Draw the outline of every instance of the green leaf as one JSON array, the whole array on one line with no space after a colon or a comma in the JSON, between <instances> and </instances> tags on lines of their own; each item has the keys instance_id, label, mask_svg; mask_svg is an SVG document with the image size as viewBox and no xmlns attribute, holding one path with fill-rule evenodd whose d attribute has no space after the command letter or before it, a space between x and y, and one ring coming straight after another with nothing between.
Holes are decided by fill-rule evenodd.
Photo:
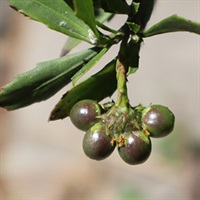
<instances>
[{"instance_id":1,"label":"green leaf","mask_svg":"<svg viewBox=\"0 0 200 200\"><path fill-rule=\"evenodd\" d=\"M63 47L61 52L61 56L65 56L66 55L74 48L81 42L81 40L74 38L69 37L65 43Z\"/></svg>"},{"instance_id":2,"label":"green leaf","mask_svg":"<svg viewBox=\"0 0 200 200\"><path fill-rule=\"evenodd\" d=\"M156 0L136 0L134 1L140 3L139 10L138 9L140 21L141 30L143 30L146 26L146 25L150 18L155 4Z\"/></svg>"},{"instance_id":3,"label":"green leaf","mask_svg":"<svg viewBox=\"0 0 200 200\"><path fill-rule=\"evenodd\" d=\"M143 33L143 37L148 37L159 34L171 32L184 31L192 32L198 34L200 34L200 23L194 22L190 20L184 18L176 15L173 15L169 17L164 19L153 26L147 30Z\"/></svg>"},{"instance_id":4,"label":"green leaf","mask_svg":"<svg viewBox=\"0 0 200 200\"><path fill-rule=\"evenodd\" d=\"M121 44L120 45L120 50L118 54L119 59L120 63L122 63L125 68L127 75L128 75L132 74L136 72L139 66L139 54L141 43L142 40L141 40L139 36L135 35L133 35L129 42L129 38L125 39L127 40L122 40Z\"/></svg>"},{"instance_id":5,"label":"green leaf","mask_svg":"<svg viewBox=\"0 0 200 200\"><path fill-rule=\"evenodd\" d=\"M73 105L77 102L83 99L91 99L99 101L107 97L109 97L113 94L117 87L116 74L115 68L116 62L116 60L114 60L109 63L99 72L89 78L71 89L71 90L64 94L63 96L52 111L50 115L49 120L53 120L64 119L64 118L69 116L70 111Z\"/></svg>"},{"instance_id":6,"label":"green leaf","mask_svg":"<svg viewBox=\"0 0 200 200\"><path fill-rule=\"evenodd\" d=\"M71 77L79 70L92 58L102 49L98 48L93 48L87 50L60 58L49 61L39 63L36 68L23 74L19 75L10 83L3 87L0 93L0 106L9 110L12 110L27 106L33 103L48 99L50 97L71 81Z\"/></svg>"},{"instance_id":7,"label":"green leaf","mask_svg":"<svg viewBox=\"0 0 200 200\"><path fill-rule=\"evenodd\" d=\"M102 28L102 29L115 34L119 33L119 31L113 29L105 25L105 24L98 21L96 21L98 27Z\"/></svg>"},{"instance_id":8,"label":"green leaf","mask_svg":"<svg viewBox=\"0 0 200 200\"><path fill-rule=\"evenodd\" d=\"M135 34L139 32L140 28L141 27L137 24L133 22L126 22L131 30L135 33Z\"/></svg>"},{"instance_id":9,"label":"green leaf","mask_svg":"<svg viewBox=\"0 0 200 200\"><path fill-rule=\"evenodd\" d=\"M74 1L75 12L77 16L81 19L90 27L97 38L99 38L99 33L96 27L95 18L93 3L93 0L74 0L73 3ZM92 36L92 31L91 34Z\"/></svg>"},{"instance_id":10,"label":"green leaf","mask_svg":"<svg viewBox=\"0 0 200 200\"><path fill-rule=\"evenodd\" d=\"M95 38L92 31L82 20L75 16L75 15L72 9L62 0L8 0L11 5L15 8L21 13L23 13L33 19L43 23L52 29L65 34L71 37L77 38L78 39L83 40L89 43L94 44L95 40Z\"/></svg>"},{"instance_id":11,"label":"green leaf","mask_svg":"<svg viewBox=\"0 0 200 200\"><path fill-rule=\"evenodd\" d=\"M122 14L129 14L131 11L131 7L127 4L125 0L114 0L114 3L113 1L105 0L100 0L101 4L103 9L107 12Z\"/></svg>"},{"instance_id":12,"label":"green leaf","mask_svg":"<svg viewBox=\"0 0 200 200\"><path fill-rule=\"evenodd\" d=\"M73 0L64 0L72 9L73 11L74 9Z\"/></svg>"},{"instance_id":13,"label":"green leaf","mask_svg":"<svg viewBox=\"0 0 200 200\"><path fill-rule=\"evenodd\" d=\"M135 73L138 69L139 65L139 58L140 44L137 40L137 39L132 38L128 44L128 62L129 66L128 67L128 71L127 75ZM136 35L135 37L137 37Z\"/></svg>"},{"instance_id":14,"label":"green leaf","mask_svg":"<svg viewBox=\"0 0 200 200\"><path fill-rule=\"evenodd\" d=\"M87 72L101 59L103 55L107 52L108 48L106 48L108 47L104 48L95 56L85 65L72 77L72 84L75 85L78 80Z\"/></svg>"},{"instance_id":15,"label":"green leaf","mask_svg":"<svg viewBox=\"0 0 200 200\"><path fill-rule=\"evenodd\" d=\"M82 41L74 38L69 37L63 47L61 52L61 56L63 56L67 54L81 42ZM98 26L98 23L103 23L107 21L111 21L110 20L114 15L111 13L107 13L105 12L101 9L99 9L98 14L96 17L96 22Z\"/></svg>"},{"instance_id":16,"label":"green leaf","mask_svg":"<svg viewBox=\"0 0 200 200\"><path fill-rule=\"evenodd\" d=\"M133 15L137 13L139 11L140 3L132 2L132 4L130 6L132 10L131 13Z\"/></svg>"},{"instance_id":17,"label":"green leaf","mask_svg":"<svg viewBox=\"0 0 200 200\"><path fill-rule=\"evenodd\" d=\"M99 9L98 11L98 15L96 17L96 21L101 22L99 23L103 23L107 21L109 22L112 18L113 20L114 14L112 13L108 13L103 11L103 9Z\"/></svg>"}]
</instances>

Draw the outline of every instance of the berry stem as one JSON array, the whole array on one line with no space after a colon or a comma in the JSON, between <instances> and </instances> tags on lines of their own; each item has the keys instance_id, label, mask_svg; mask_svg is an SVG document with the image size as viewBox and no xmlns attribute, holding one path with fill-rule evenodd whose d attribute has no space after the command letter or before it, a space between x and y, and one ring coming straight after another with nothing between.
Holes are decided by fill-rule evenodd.
<instances>
[{"instance_id":1,"label":"berry stem","mask_svg":"<svg viewBox=\"0 0 200 200\"><path fill-rule=\"evenodd\" d=\"M118 97L117 96L116 106L127 107L129 103L129 100L127 94L127 88L126 84L127 80L126 75L126 70L124 66L120 61L119 58L116 65L117 79L117 83L118 81L117 85Z\"/></svg>"}]
</instances>

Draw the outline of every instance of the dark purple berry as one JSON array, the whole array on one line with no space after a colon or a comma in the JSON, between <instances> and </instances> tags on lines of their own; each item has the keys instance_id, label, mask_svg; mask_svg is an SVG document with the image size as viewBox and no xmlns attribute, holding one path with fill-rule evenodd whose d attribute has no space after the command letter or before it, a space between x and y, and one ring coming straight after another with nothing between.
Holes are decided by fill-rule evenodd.
<instances>
[{"instance_id":1,"label":"dark purple berry","mask_svg":"<svg viewBox=\"0 0 200 200\"><path fill-rule=\"evenodd\" d=\"M146 161L150 155L151 151L151 142L149 137L142 131L129 131L131 132L126 132L122 135L121 136L121 140L123 140L119 143L124 145L118 145L118 151L120 156L125 162L129 164L134 165L140 164Z\"/></svg>"},{"instance_id":2,"label":"dark purple berry","mask_svg":"<svg viewBox=\"0 0 200 200\"><path fill-rule=\"evenodd\" d=\"M72 107L72 108L70 112L70 118L72 122L77 128L81 130L86 131L91 127L97 122L100 120L96 117L100 116L101 112L100 107L95 101L91 100L82 100L78 102Z\"/></svg>"},{"instance_id":3,"label":"dark purple berry","mask_svg":"<svg viewBox=\"0 0 200 200\"><path fill-rule=\"evenodd\" d=\"M163 137L171 133L174 127L175 117L173 113L166 107L161 105L151 105L143 110L142 115L142 122L144 129L146 129L150 134L150 136L155 137Z\"/></svg>"},{"instance_id":4,"label":"dark purple berry","mask_svg":"<svg viewBox=\"0 0 200 200\"><path fill-rule=\"evenodd\" d=\"M102 123L100 122L96 124L87 131L83 139L83 144L82 142L84 152L89 158L97 160L101 160L107 158L113 151L115 147L112 142L112 138L106 134L106 126Z\"/></svg>"}]
</instances>

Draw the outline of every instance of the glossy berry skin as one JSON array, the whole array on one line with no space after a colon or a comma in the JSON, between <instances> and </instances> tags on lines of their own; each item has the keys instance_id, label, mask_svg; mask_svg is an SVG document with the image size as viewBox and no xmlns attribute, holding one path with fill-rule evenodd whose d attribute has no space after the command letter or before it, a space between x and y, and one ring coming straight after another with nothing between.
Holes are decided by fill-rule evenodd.
<instances>
[{"instance_id":1,"label":"glossy berry skin","mask_svg":"<svg viewBox=\"0 0 200 200\"><path fill-rule=\"evenodd\" d=\"M86 131L94 125L99 119L96 117L100 116L101 112L100 107L95 101L85 99L87 100L82 100L76 103L72 108L70 112L70 118L73 124L79 129L83 131Z\"/></svg>"},{"instance_id":2,"label":"glossy berry skin","mask_svg":"<svg viewBox=\"0 0 200 200\"><path fill-rule=\"evenodd\" d=\"M143 110L142 115L142 122L144 129L145 129L149 132L151 137L157 137L155 138L163 137L171 133L174 127L175 117L173 113L166 107L161 105L151 105Z\"/></svg>"},{"instance_id":3,"label":"glossy berry skin","mask_svg":"<svg viewBox=\"0 0 200 200\"><path fill-rule=\"evenodd\" d=\"M107 135L106 132L106 126L102 123L100 122L96 124L87 131L83 139L83 143L82 144L84 152L89 158L97 160L101 160L107 158L114 150L115 146L111 144L112 138Z\"/></svg>"},{"instance_id":4,"label":"glossy berry skin","mask_svg":"<svg viewBox=\"0 0 200 200\"><path fill-rule=\"evenodd\" d=\"M135 165L140 164L146 161L150 155L151 151L151 141L149 137L142 131L132 131L130 132L125 132L123 136L125 140L125 144L120 147L118 147L118 151L121 158L127 163L131 165Z\"/></svg>"}]
</instances>

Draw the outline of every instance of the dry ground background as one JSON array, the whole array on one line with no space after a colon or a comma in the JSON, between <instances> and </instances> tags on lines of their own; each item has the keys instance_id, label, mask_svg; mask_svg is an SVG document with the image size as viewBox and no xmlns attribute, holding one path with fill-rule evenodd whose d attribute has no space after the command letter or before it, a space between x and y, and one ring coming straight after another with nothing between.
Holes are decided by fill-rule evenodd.
<instances>
[{"instance_id":1,"label":"dry ground background","mask_svg":"<svg viewBox=\"0 0 200 200\"><path fill-rule=\"evenodd\" d=\"M173 33L148 38L144 40L144 44L141 50L140 70L129 78L129 95L132 105L136 105L141 102L145 105L152 103L167 105L174 113L176 117L176 124L174 132L168 137L161 139L152 139L153 148L151 156L144 164L136 166L129 166L121 160L116 151L108 159L99 162L88 159L84 154L81 146L83 134L74 127L68 119L52 122L47 122L50 111L65 91L72 86L68 86L48 100L13 112L0 109L0 154L1 158L0 169L0 200L109 200L197 200L200 196L199 190L200 186L200 163L199 159L200 153L199 102L200 42L200 36L190 33ZM66 40L66 36L51 30L42 24L28 19L11 9L6 0L0 0L0 86L2 86L19 74L31 69L39 62L58 57L61 49ZM149 26L162 19L175 13L195 21L200 21L200 0L158 0L150 22ZM112 58L113 54L117 52L117 46L96 66L101 67ZM118 28L124 20L123 15L112 21L112 28ZM76 50L84 49L87 45L81 44Z\"/></svg>"}]
</instances>

